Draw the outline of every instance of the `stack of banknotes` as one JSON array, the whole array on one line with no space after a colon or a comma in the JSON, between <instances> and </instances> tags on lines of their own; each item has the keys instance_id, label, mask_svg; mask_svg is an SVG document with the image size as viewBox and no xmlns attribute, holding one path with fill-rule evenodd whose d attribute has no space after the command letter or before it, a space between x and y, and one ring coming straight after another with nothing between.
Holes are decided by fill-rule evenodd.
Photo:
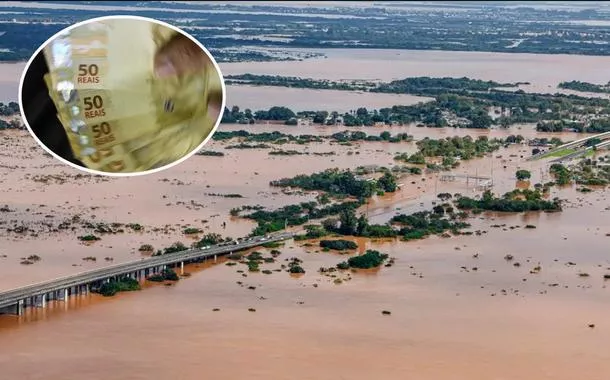
<instances>
[{"instance_id":1,"label":"stack of banknotes","mask_svg":"<svg viewBox=\"0 0 610 380\"><path fill-rule=\"evenodd\" d=\"M51 41L43 51L49 67L45 80L58 113L58 117L64 127L76 158L89 168L98 171L114 173L140 172L164 166L181 158L195 149L211 132L216 121L208 113L209 94L221 91L220 75L212 64L190 72L161 77L155 74L155 55L177 32L164 26L146 21L114 19L85 24L68 31Z\"/></svg>"}]
</instances>

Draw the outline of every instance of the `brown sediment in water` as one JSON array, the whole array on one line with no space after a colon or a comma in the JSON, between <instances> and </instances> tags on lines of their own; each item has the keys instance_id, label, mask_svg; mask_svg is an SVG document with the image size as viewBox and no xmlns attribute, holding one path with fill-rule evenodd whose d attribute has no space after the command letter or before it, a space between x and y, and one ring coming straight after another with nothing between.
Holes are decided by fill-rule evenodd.
<instances>
[{"instance_id":1,"label":"brown sediment in water","mask_svg":"<svg viewBox=\"0 0 610 380\"><path fill-rule=\"evenodd\" d=\"M303 247L303 242L287 242L274 263L260 263L260 270L272 270L271 274L248 272L246 265L225 266L226 258L185 267L190 276L169 287L145 283L143 291L123 293L109 299L96 295L71 298L68 303L51 302L48 309L29 309L24 317L0 316L0 366L6 378L87 379L123 378L140 379L175 377L198 380L204 374L223 379L372 379L446 379L605 380L610 369L610 352L602 349L610 338L608 291L604 275L610 273L607 251L610 229L610 204L606 189L583 195L570 186L552 189L551 195L568 199L562 213L485 213L471 217L469 231L482 231L480 236L431 237L417 241L354 239L360 244L356 254L372 248L396 258L394 265L367 272L342 271L335 278L317 273L320 267L334 267L349 256L322 252L315 240L312 247ZM110 179L85 176L44 155L25 131L0 132L2 201L12 212L0 213L2 222L14 220L35 227L48 220L63 220L76 214L93 221L143 224L145 231L106 235L88 248L75 239L87 231L38 232L38 237L5 232L6 223L0 229L0 281L0 290L110 264L101 258L112 255L114 264L142 257L137 250L144 243L159 249L177 241L188 242L182 231L185 225L233 237L249 234L255 223L228 215L230 208L258 204L271 209L316 198L312 194L286 194L268 185L270 180L317 172L331 167L350 168L368 164L395 165L394 153L417 150L414 143L363 142L347 147L326 142L299 146L288 143L281 148L315 152L336 151L336 156L268 156L268 150L226 150L224 142L213 141L205 148L225 153L224 157L195 156L174 168L145 177ZM439 181L436 174L404 177L400 192L376 197L362 209L374 223L384 223L394 214L429 209L439 192L477 194L472 183ZM546 163L524 161L531 153L531 146L511 146L484 158L461 163L455 173L493 175L496 194L514 189L516 169L531 170L531 184L550 180ZM538 134L530 124L504 130L434 129L413 127L349 128L377 134L382 131L406 132L418 139L469 135L499 137L515 134L573 140L578 134ZM294 134L331 134L345 128L223 125L220 130L255 128L257 132L278 130ZM300 258L306 273L296 279L280 267L290 257ZM34 265L19 265L19 258L37 254L43 259ZM242 194L244 198L213 197L204 194ZM95 263L81 260L87 255L99 258ZM267 258L271 249L257 248ZM334 279L352 278L335 286ZM515 257L508 263L503 257L509 253Z\"/></svg>"}]
</instances>

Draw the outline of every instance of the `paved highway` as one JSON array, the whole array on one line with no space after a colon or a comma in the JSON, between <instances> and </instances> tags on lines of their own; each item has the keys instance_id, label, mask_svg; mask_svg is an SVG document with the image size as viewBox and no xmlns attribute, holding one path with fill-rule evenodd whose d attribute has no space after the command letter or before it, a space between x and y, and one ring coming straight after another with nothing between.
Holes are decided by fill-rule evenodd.
<instances>
[{"instance_id":1,"label":"paved highway","mask_svg":"<svg viewBox=\"0 0 610 380\"><path fill-rule=\"evenodd\" d=\"M555 159L550 161L551 163L567 161L587 154L589 151L593 150L594 147L586 147L582 149L572 153ZM610 146L610 139L609 141L605 141L596 145L595 144L595 149L600 150L598 149Z\"/></svg>"},{"instance_id":2,"label":"paved highway","mask_svg":"<svg viewBox=\"0 0 610 380\"><path fill-rule=\"evenodd\" d=\"M212 246L206 249L194 249L141 259L141 260L118 264L50 280L0 292L0 308L11 306L24 299L66 289L72 287L102 281L115 276L120 276L151 268L199 259L208 258L258 246L271 242L287 240L293 237L295 233L280 233L264 237L256 237L241 241L237 244L233 242Z\"/></svg>"},{"instance_id":3,"label":"paved highway","mask_svg":"<svg viewBox=\"0 0 610 380\"><path fill-rule=\"evenodd\" d=\"M555 152L560 151L564 149L574 147L584 143L589 140L594 138L598 138L602 139L606 138L610 138L610 132L606 132L591 136L590 136L577 140L567 143L549 150L549 151L539 153L528 158L528 160L534 160L539 158L543 158ZM597 147L601 147L599 143ZM570 154L571 157L574 153ZM577 153L579 152L574 152Z\"/></svg>"}]
</instances>

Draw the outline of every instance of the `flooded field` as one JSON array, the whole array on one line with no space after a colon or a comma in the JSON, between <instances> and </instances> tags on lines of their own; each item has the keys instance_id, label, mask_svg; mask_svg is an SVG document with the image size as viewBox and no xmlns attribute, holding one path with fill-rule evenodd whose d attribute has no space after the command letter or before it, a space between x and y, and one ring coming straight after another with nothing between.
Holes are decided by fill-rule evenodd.
<instances>
[{"instance_id":1,"label":"flooded field","mask_svg":"<svg viewBox=\"0 0 610 380\"><path fill-rule=\"evenodd\" d=\"M329 110L344 113L362 107L374 109L389 107L396 105L410 105L433 99L429 98L409 95L387 94L381 94L328 90L320 90L274 87L244 86L232 86L227 86L227 104L228 108L234 105L240 106L245 105L253 110L269 109L274 106L294 105L289 108L295 111Z\"/></svg>"},{"instance_id":2,"label":"flooded field","mask_svg":"<svg viewBox=\"0 0 610 380\"><path fill-rule=\"evenodd\" d=\"M420 76L439 77L463 77L507 83L526 82L532 83L522 87L524 91L558 93L556 87L560 82L575 80L604 84L608 82L607 68L610 64L610 57L503 53L431 51L389 50L377 49L324 49L327 58L318 58L295 62L226 63L221 66L224 75L233 75L245 73L302 77L318 79L347 80L369 80L388 81ZM302 52L315 51L302 48Z\"/></svg>"},{"instance_id":3,"label":"flooded field","mask_svg":"<svg viewBox=\"0 0 610 380\"><path fill-rule=\"evenodd\" d=\"M223 75L234 75L247 73L335 80L366 80L389 81L419 76L440 77L464 77L508 83L527 82L531 85L520 85L521 89L528 92L582 94L574 91L557 89L556 85L563 81L577 80L600 84L608 83L607 69L610 65L610 56L587 56L470 52L392 50L374 49L324 49L325 58L316 58L291 62L258 62L220 63ZM370 108L384 107L399 104L413 104L425 98L408 95L380 94L356 94L343 91L324 91L267 87L228 86L227 106L237 105L254 109L265 108L275 105L291 106L299 110L329 110L346 111L363 106ZM0 101L16 100L19 80L26 63L0 63ZM300 52L321 52L313 49L288 49ZM608 94L590 94L585 95L608 97Z\"/></svg>"},{"instance_id":4,"label":"flooded field","mask_svg":"<svg viewBox=\"0 0 610 380\"><path fill-rule=\"evenodd\" d=\"M318 274L318 268L334 266L348 256L321 251L317 242L286 242L276 262L260 265L272 274L248 273L246 265L226 266L224 260L185 268L192 275L171 286L146 286L144 290L107 298L91 295L72 298L69 303L51 302L49 309L30 308L23 317L0 315L0 366L7 379L145 379L177 376L182 379L198 379L205 374L221 379L328 379L571 380L578 378L605 380L610 369L610 351L603 349L610 338L608 290L604 275L610 273L610 200L606 189L584 194L570 186L552 189L550 196L566 199L563 213L480 214L469 219L470 231L481 231L480 236L433 237L409 242L357 240L360 252L372 247L395 258L395 265L374 271L340 272L332 275ZM187 225L233 237L248 235L255 223L228 215L230 208L258 204L271 209L313 199L313 194L283 194L268 181L335 168L349 168L372 164L393 166L395 153L416 151L415 143L362 142L348 147L327 141L305 145L285 144L280 149L333 155L272 156L269 149L226 149L232 142L212 141L205 149L225 153L222 157L197 156L161 173L136 178L108 178L87 176L44 155L28 133L20 131L0 131L0 187L3 191L0 218L0 290L106 265L140 259L139 245L148 244L160 249L176 241L195 242L181 232ZM353 50L332 52L317 67L314 61L223 65L224 74L245 72L343 79L393 79L411 75L463 76L502 81L530 81L541 88L564 80L608 81L597 71L608 58L460 53L479 57L456 65L449 53L418 52L413 64L393 56ZM402 188L394 194L376 197L361 210L374 223L384 223L396 214L429 209L439 192L478 194L473 181L444 182L438 174L401 177ZM524 168L532 172L531 184L549 181L548 163L525 161L533 149L523 144L495 151L490 157L463 162L454 173L492 177L497 195L516 188L515 170ZM386 100L355 93L352 100L307 90L302 94L274 87L258 100L253 89L230 88L227 104L254 108L281 105L302 109L323 105L350 108L354 105L385 104ZM520 134L526 137L558 137L567 142L582 134L538 134L530 124L500 130L436 129L411 126L349 128L376 135L385 130L413 135L415 140L467 135L497 137ZM141 223L143 230L101 236L103 240L85 244L76 238L89 232L80 222ZM220 130L281 131L285 133L329 135L346 127L255 125L221 125ZM294 277L278 268L290 257L302 258L306 274ZM31 265L20 265L21 258L36 253L42 260ZM70 221L69 228L54 231L63 221ZM222 197L231 193L244 198ZM268 257L270 249L259 249ZM82 260L93 255L95 262Z\"/></svg>"}]
</instances>

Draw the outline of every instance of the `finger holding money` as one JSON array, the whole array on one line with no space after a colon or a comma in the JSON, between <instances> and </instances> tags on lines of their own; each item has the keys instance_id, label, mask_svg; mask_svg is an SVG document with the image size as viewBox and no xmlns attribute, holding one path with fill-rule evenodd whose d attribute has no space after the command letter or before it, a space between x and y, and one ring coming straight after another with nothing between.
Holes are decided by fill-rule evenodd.
<instances>
[{"instance_id":1,"label":"finger holding money","mask_svg":"<svg viewBox=\"0 0 610 380\"><path fill-rule=\"evenodd\" d=\"M221 77L209 56L189 38L179 32L165 26L146 22L117 19L105 21L101 27L70 31L44 50L51 70L46 80L61 121L77 156L91 169L117 172L127 172L135 170L148 170L166 162L170 163L193 151L211 132L220 114L223 92Z\"/></svg>"}]
</instances>

